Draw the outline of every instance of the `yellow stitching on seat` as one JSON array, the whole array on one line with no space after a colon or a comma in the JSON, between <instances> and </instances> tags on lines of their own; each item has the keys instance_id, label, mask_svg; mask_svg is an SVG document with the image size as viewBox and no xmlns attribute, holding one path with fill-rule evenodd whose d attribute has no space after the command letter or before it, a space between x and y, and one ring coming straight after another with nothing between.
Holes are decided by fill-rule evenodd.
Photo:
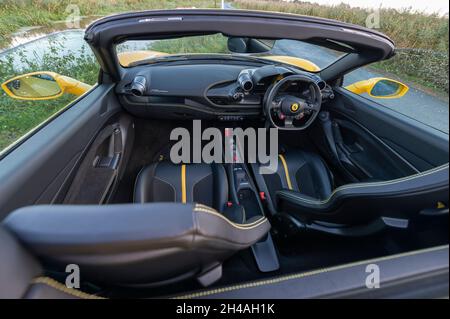
<instances>
[{"instance_id":1,"label":"yellow stitching on seat","mask_svg":"<svg viewBox=\"0 0 450 319\"><path fill-rule=\"evenodd\" d=\"M225 218L222 214L213 208L210 207L202 204L196 203L196 207L199 211L203 210L213 214L217 214L220 216L218 217ZM236 223L234 224L245 226L250 226L254 224L258 223L266 217L262 216L261 218L257 220L250 223ZM243 207L244 212L245 214L245 210ZM228 218L227 221L229 221Z\"/></svg>"},{"instance_id":2,"label":"yellow stitching on seat","mask_svg":"<svg viewBox=\"0 0 450 319\"><path fill-rule=\"evenodd\" d=\"M194 209L195 212L201 212L208 213L212 215L216 216L222 219L228 223L235 228L247 230L250 229L255 228L266 222L266 217L262 217L259 219L251 223L247 224L238 224L231 221L226 218L215 210L206 206L196 204L195 208Z\"/></svg>"},{"instance_id":3,"label":"yellow stitching on seat","mask_svg":"<svg viewBox=\"0 0 450 319\"><path fill-rule=\"evenodd\" d=\"M210 213L219 217L226 220L226 221L238 226L246 227L251 226L260 222L266 219L264 216L263 216L255 221L250 223L243 224L235 223L229 220L216 210L208 206L201 204L196 204L196 205L195 209L199 211L200 212L205 212Z\"/></svg>"},{"instance_id":4,"label":"yellow stitching on seat","mask_svg":"<svg viewBox=\"0 0 450 319\"><path fill-rule=\"evenodd\" d=\"M201 209L197 209L194 211L198 212L202 212L217 216L218 217L222 219L228 223L232 226L238 229L241 229L246 230L255 228L266 222L266 218L264 217L263 217L255 222L251 224L247 225L248 224L237 224L230 221L221 215L211 211Z\"/></svg>"},{"instance_id":5,"label":"yellow stitching on seat","mask_svg":"<svg viewBox=\"0 0 450 319\"><path fill-rule=\"evenodd\" d=\"M199 203L195 203L195 206L200 207L207 209L211 209L210 210L218 213L218 211L213 208Z\"/></svg>"},{"instance_id":6,"label":"yellow stitching on seat","mask_svg":"<svg viewBox=\"0 0 450 319\"><path fill-rule=\"evenodd\" d=\"M182 164L181 169L181 192L182 190L181 199L182 203L186 203L187 199L186 201L186 165L184 164Z\"/></svg>"},{"instance_id":7,"label":"yellow stitching on seat","mask_svg":"<svg viewBox=\"0 0 450 319\"><path fill-rule=\"evenodd\" d=\"M108 299L106 298L86 293L78 290L74 288L68 288L55 280L51 278L47 277L38 277L32 280L33 285L34 284L44 284L50 287L60 291L64 293L69 294L76 297L84 299Z\"/></svg>"},{"instance_id":8,"label":"yellow stitching on seat","mask_svg":"<svg viewBox=\"0 0 450 319\"><path fill-rule=\"evenodd\" d=\"M446 208L446 205L443 203L439 201L436 205L437 210L438 209L442 209Z\"/></svg>"},{"instance_id":9,"label":"yellow stitching on seat","mask_svg":"<svg viewBox=\"0 0 450 319\"><path fill-rule=\"evenodd\" d=\"M255 287L279 283L285 281L303 278L320 274L329 272L363 265L373 263L390 260L392 259L411 256L423 253L436 251L449 248L449 245L445 245L436 247L415 251L377 258L342 265L326 268L324 268L306 272L283 276L271 279L249 282L242 284L235 285L194 293L173 297L171 299L189 299L203 297L230 291Z\"/></svg>"},{"instance_id":10,"label":"yellow stitching on seat","mask_svg":"<svg viewBox=\"0 0 450 319\"><path fill-rule=\"evenodd\" d=\"M285 176L289 190L293 190L290 177L287 164L283 155L281 154L279 154L279 157L281 161L285 172Z\"/></svg>"}]
</instances>

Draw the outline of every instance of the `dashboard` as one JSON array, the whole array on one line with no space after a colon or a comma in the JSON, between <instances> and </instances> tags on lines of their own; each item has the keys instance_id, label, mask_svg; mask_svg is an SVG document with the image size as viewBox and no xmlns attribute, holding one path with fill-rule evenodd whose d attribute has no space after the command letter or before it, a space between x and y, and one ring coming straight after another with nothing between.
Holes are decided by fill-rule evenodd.
<instances>
[{"instance_id":1,"label":"dashboard","mask_svg":"<svg viewBox=\"0 0 450 319\"><path fill-rule=\"evenodd\" d=\"M255 118L262 118L266 93L276 81L284 77L300 73L305 74L318 84L322 91L324 96L332 94L331 88L315 74L300 71L296 69L278 65L268 65L221 62L200 62L196 61L195 64L177 63L171 63L139 66L127 69L123 78L115 88L120 101L126 110L136 116L147 118L182 119L207 119L223 121L238 121ZM294 91L304 96L308 94L308 90L300 84L293 83L282 90L287 92Z\"/></svg>"}]
</instances>

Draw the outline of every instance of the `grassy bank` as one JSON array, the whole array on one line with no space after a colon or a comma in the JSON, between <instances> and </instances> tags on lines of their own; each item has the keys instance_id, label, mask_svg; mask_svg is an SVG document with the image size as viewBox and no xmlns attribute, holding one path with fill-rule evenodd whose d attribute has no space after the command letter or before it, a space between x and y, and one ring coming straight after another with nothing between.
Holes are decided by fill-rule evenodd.
<instances>
[{"instance_id":1,"label":"grassy bank","mask_svg":"<svg viewBox=\"0 0 450 319\"><path fill-rule=\"evenodd\" d=\"M380 9L380 31L388 35L395 43L398 49L398 56L388 61L372 65L375 69L395 74L402 78L412 81L435 92L448 95L449 89L449 75L448 71L449 61L448 57L449 43L449 18L433 15L428 15L410 10L399 11L392 9ZM371 11L361 8L354 8L344 4L333 6L320 5L298 1L289 3L275 0L232 0L234 7L242 9L274 11L329 18L364 26L366 25L366 20Z\"/></svg>"},{"instance_id":2,"label":"grassy bank","mask_svg":"<svg viewBox=\"0 0 450 319\"><path fill-rule=\"evenodd\" d=\"M399 11L392 9L380 9L380 31L386 34L394 40L397 47L402 48L429 49L441 51L448 51L449 47L449 19L435 15L427 15L409 10ZM351 7L345 4L333 6L321 5L298 1L290 3L274 0L270 1L264 0L233 0L233 4L236 8L245 9L274 11L291 13L328 18L359 25L365 26L367 17L372 12L367 9Z\"/></svg>"},{"instance_id":3,"label":"grassy bank","mask_svg":"<svg viewBox=\"0 0 450 319\"><path fill-rule=\"evenodd\" d=\"M73 11L67 10L69 4L79 6L81 16L98 15L106 15L121 12L138 10L161 9L166 9L184 7L192 7L203 8L216 7L220 6L220 0L100 0L102 1L94 0L0 0L0 47L7 44L11 34L22 27L35 26L51 26L53 22L58 21L65 20L67 16L73 13Z\"/></svg>"},{"instance_id":4,"label":"grassy bank","mask_svg":"<svg viewBox=\"0 0 450 319\"><path fill-rule=\"evenodd\" d=\"M203 8L220 6L220 0L104 0L100 1L88 0L0 0L0 47L8 44L11 34L22 27L35 26L50 26L56 21L64 20L71 12L65 12L69 4L79 5L81 16L104 15L121 12L137 10L189 7ZM12 100L1 89L0 96L0 151L67 105L77 97L70 95L65 95L59 99L44 101L28 101ZM58 55L60 44L54 42L54 47L49 49L47 54L31 60L23 56L20 64L26 66L18 70L12 59L0 61L0 83L7 79L19 74L36 71L49 70L72 77L86 83L92 84L96 83L99 69L97 62L90 52L85 52L80 55L67 56L62 57Z\"/></svg>"},{"instance_id":5,"label":"grassy bank","mask_svg":"<svg viewBox=\"0 0 450 319\"><path fill-rule=\"evenodd\" d=\"M32 61L18 51L21 69L17 69L16 63L13 63L13 56L9 55L5 60L0 60L0 82L17 75L34 71L51 70L60 74L67 75L86 83L96 84L99 70L99 66L91 52L83 51L76 55L72 54L61 56L57 53L60 51L62 44L55 42L49 49L47 53ZM60 110L77 97L69 94L53 100L35 101L14 100L8 97L4 91L0 89L0 151L7 146L22 136L34 127L41 123L52 115Z\"/></svg>"}]
</instances>

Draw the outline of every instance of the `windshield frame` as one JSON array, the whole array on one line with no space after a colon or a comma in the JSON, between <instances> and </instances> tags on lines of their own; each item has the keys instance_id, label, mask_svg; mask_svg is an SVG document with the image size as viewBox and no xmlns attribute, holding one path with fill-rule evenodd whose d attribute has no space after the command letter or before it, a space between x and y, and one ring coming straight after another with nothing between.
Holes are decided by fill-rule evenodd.
<instances>
[{"instance_id":1,"label":"windshield frame","mask_svg":"<svg viewBox=\"0 0 450 319\"><path fill-rule=\"evenodd\" d=\"M127 40L150 39L168 35L179 36L190 34L199 34L222 33L228 36L238 37L242 36L269 39L285 37L288 33L290 39L304 41L334 41L351 46L356 51L346 55L320 72L324 80L334 79L355 68L377 61L387 59L394 55L394 43L385 35L375 30L334 20L291 14L242 10L194 9L176 9L174 10L158 10L119 14L100 19L91 24L85 31L85 39L91 47L99 62L104 76L100 78L99 83L104 83L118 82L126 72L120 65L115 52L115 45Z\"/></svg>"}]
</instances>

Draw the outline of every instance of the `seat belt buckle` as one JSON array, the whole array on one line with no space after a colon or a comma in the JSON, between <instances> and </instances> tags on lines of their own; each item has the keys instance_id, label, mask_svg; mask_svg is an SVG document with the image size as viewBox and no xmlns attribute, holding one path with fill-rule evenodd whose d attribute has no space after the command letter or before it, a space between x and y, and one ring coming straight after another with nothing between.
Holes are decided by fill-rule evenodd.
<instances>
[{"instance_id":1,"label":"seat belt buckle","mask_svg":"<svg viewBox=\"0 0 450 319\"><path fill-rule=\"evenodd\" d=\"M262 201L265 201L266 199L266 197L265 192L261 191L260 193L259 191L259 196Z\"/></svg>"}]
</instances>

